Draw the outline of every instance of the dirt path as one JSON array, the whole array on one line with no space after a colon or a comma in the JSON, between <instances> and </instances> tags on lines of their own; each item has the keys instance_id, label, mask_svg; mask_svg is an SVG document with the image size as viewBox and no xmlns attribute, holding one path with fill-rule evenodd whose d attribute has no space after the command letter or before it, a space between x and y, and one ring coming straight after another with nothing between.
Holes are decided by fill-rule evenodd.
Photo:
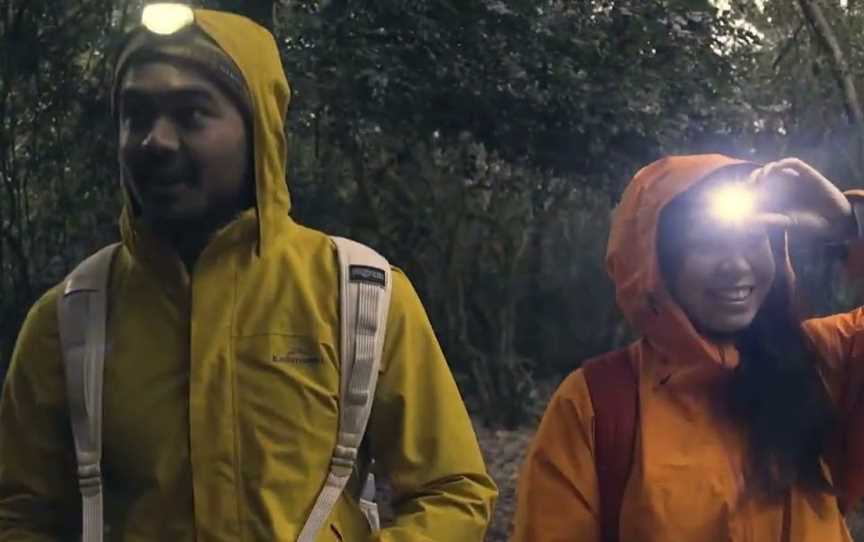
<instances>
[{"instance_id":1,"label":"dirt path","mask_svg":"<svg viewBox=\"0 0 864 542\"><path fill-rule=\"evenodd\" d=\"M518 471L522 463L526 451L534 432L534 428L523 428L511 431L505 430L491 430L482 426L479 422L475 422L476 432L487 463L487 467L498 485L500 493L492 523L486 537L486 542L504 542L508 540L511 523L515 510L515 494Z\"/></svg>"}]
</instances>

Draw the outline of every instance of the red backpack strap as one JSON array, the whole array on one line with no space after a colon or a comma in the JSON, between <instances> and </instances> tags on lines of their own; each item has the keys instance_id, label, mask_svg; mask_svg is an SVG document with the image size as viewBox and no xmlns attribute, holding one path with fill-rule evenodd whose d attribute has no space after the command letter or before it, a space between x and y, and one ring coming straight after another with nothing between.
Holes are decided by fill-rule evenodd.
<instances>
[{"instance_id":1,"label":"red backpack strap","mask_svg":"<svg viewBox=\"0 0 864 542\"><path fill-rule=\"evenodd\" d=\"M600 499L601 527L604 542L614 542L618 540L620 511L626 484L629 478L634 453L636 426L638 415L638 393L636 380L630 359L629 348L624 348L587 361L582 365L594 411L595 457Z\"/></svg>"}]
</instances>

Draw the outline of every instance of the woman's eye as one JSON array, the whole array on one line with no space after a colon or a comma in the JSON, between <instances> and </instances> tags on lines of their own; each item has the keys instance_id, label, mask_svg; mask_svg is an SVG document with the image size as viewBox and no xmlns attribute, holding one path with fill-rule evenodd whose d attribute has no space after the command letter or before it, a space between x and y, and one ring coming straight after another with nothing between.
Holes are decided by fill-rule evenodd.
<instances>
[{"instance_id":1,"label":"woman's eye","mask_svg":"<svg viewBox=\"0 0 864 542\"><path fill-rule=\"evenodd\" d=\"M688 243L691 247L699 249L704 248L714 248L728 240L716 232L704 232L694 231L689 236Z\"/></svg>"},{"instance_id":2,"label":"woman's eye","mask_svg":"<svg viewBox=\"0 0 864 542\"><path fill-rule=\"evenodd\" d=\"M709 252L713 253L721 250L725 247L727 243L723 240L715 237L707 237L697 241L695 244L698 250L705 252Z\"/></svg>"},{"instance_id":3,"label":"woman's eye","mask_svg":"<svg viewBox=\"0 0 864 542\"><path fill-rule=\"evenodd\" d=\"M752 231L746 233L741 236L741 242L749 246L758 246L765 242L766 238L766 233L763 231Z\"/></svg>"}]
</instances>

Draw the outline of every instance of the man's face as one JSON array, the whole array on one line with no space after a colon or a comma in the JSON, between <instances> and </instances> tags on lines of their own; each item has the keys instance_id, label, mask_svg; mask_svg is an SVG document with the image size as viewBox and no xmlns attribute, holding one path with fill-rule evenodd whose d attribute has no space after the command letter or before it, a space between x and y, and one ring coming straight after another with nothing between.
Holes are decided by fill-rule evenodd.
<instances>
[{"instance_id":1,"label":"man's face","mask_svg":"<svg viewBox=\"0 0 864 542\"><path fill-rule=\"evenodd\" d=\"M773 283L775 272L775 262L767 233L759 226L721 224L694 213L684 221L687 225L676 251L678 255L671 279L671 293L697 328L710 334L726 334L738 332L750 325L765 299Z\"/></svg>"},{"instance_id":2,"label":"man's face","mask_svg":"<svg viewBox=\"0 0 864 542\"><path fill-rule=\"evenodd\" d=\"M153 61L130 66L120 84L119 95L119 146L121 165L126 171L127 187L138 204L143 218L153 225L172 228L185 227L212 227L228 221L239 211L252 205L254 188L249 171L249 141L242 115L233 101L214 83L193 67L180 63Z\"/></svg>"}]
</instances>

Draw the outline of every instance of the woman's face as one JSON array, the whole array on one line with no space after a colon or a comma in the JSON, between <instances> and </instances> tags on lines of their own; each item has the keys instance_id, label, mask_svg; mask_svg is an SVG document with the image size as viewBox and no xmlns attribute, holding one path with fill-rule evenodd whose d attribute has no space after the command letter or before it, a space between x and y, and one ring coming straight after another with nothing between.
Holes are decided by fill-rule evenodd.
<instances>
[{"instance_id":1,"label":"woman's face","mask_svg":"<svg viewBox=\"0 0 864 542\"><path fill-rule=\"evenodd\" d=\"M677 232L675 255L667 268L668 280L672 295L698 329L709 334L728 334L738 332L751 324L772 286L775 275L775 262L767 232L761 226L724 224L708 218L699 208L685 214L682 231Z\"/></svg>"}]
</instances>

